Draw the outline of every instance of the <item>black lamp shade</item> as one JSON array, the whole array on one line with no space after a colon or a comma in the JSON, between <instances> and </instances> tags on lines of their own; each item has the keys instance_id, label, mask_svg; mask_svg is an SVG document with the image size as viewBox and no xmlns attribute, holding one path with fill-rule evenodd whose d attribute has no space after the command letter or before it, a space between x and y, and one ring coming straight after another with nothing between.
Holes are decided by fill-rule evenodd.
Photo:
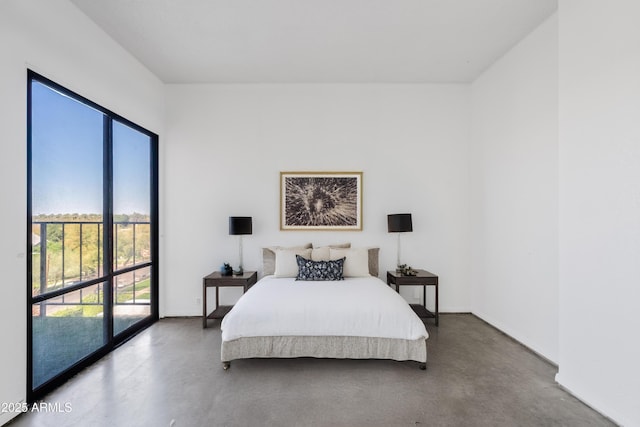
<instances>
[{"instance_id":1,"label":"black lamp shade","mask_svg":"<svg viewBox=\"0 0 640 427\"><path fill-rule=\"evenodd\" d=\"M412 219L411 214L407 213L401 214L392 214L388 215L388 232L412 232Z\"/></svg>"},{"instance_id":2,"label":"black lamp shade","mask_svg":"<svg viewBox=\"0 0 640 427\"><path fill-rule=\"evenodd\" d=\"M252 217L229 217L229 235L248 235L252 234Z\"/></svg>"}]
</instances>

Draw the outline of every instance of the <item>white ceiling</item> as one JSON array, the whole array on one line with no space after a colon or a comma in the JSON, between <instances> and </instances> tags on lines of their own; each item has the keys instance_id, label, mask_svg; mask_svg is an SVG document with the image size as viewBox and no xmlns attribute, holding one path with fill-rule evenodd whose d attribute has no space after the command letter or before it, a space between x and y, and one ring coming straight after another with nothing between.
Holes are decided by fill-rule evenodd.
<instances>
[{"instance_id":1,"label":"white ceiling","mask_svg":"<svg viewBox=\"0 0 640 427\"><path fill-rule=\"evenodd\" d=\"M558 0L70 0L165 83L387 83L470 82L557 9Z\"/></svg>"}]
</instances>

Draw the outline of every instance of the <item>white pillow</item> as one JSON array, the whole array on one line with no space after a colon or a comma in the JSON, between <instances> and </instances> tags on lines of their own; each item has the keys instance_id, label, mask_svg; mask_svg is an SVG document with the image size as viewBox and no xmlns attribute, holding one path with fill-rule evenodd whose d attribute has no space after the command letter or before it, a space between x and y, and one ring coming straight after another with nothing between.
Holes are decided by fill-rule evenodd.
<instances>
[{"instance_id":1,"label":"white pillow","mask_svg":"<svg viewBox=\"0 0 640 427\"><path fill-rule=\"evenodd\" d=\"M364 248L338 249L330 248L330 260L336 260L345 257L343 272L344 277L368 277L370 276L368 264L368 249Z\"/></svg>"},{"instance_id":2,"label":"white pillow","mask_svg":"<svg viewBox=\"0 0 640 427\"><path fill-rule=\"evenodd\" d=\"M297 277L298 271L298 267L296 259L296 255L299 255L307 259L311 259L311 249L276 249L275 252L276 255L275 260L275 269L274 273L275 277Z\"/></svg>"},{"instance_id":3,"label":"white pillow","mask_svg":"<svg viewBox=\"0 0 640 427\"><path fill-rule=\"evenodd\" d=\"M323 246L325 247L314 248L312 249L311 256L311 260L316 261L329 261L330 259L330 247L328 246Z\"/></svg>"}]
</instances>

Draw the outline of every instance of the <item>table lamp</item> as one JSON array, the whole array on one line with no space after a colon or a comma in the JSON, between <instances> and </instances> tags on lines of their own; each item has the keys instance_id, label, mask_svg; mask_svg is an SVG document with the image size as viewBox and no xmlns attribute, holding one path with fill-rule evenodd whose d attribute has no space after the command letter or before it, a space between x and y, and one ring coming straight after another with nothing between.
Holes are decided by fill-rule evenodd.
<instances>
[{"instance_id":1,"label":"table lamp","mask_svg":"<svg viewBox=\"0 0 640 427\"><path fill-rule=\"evenodd\" d=\"M239 265L238 269L235 273L238 275L243 275L243 250L242 241L243 235L252 235L252 217L229 217L229 235L239 235Z\"/></svg>"},{"instance_id":2,"label":"table lamp","mask_svg":"<svg viewBox=\"0 0 640 427\"><path fill-rule=\"evenodd\" d=\"M401 266L401 250L400 237L401 233L406 232L413 232L412 223L412 218L410 213L404 213L400 214L392 214L388 215L388 233L398 233L397 240L397 267Z\"/></svg>"}]
</instances>

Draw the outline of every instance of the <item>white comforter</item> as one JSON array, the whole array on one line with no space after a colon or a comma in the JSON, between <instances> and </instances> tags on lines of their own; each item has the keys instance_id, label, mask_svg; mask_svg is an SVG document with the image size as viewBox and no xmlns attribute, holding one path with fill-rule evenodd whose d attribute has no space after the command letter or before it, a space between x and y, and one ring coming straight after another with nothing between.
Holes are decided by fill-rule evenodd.
<instances>
[{"instance_id":1,"label":"white comforter","mask_svg":"<svg viewBox=\"0 0 640 427\"><path fill-rule=\"evenodd\" d=\"M276 278L272 276L266 276L247 291L224 318L221 325L222 341L229 341L244 337L267 336L348 336L394 338L412 340L429 337L425 326L402 297L377 277L348 278L343 281L297 281L293 278Z\"/></svg>"}]
</instances>

